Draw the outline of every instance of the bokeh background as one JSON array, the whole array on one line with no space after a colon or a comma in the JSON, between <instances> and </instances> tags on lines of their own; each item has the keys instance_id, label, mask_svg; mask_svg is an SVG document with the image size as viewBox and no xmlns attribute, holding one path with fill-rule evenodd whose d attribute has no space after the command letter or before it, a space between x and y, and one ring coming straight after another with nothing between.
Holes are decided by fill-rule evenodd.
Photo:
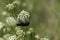
<instances>
[{"instance_id":1,"label":"bokeh background","mask_svg":"<svg viewBox=\"0 0 60 40\"><path fill-rule=\"evenodd\" d=\"M24 30L28 30L24 28L28 27L26 28L30 27L33 27L35 32L35 34L39 34L41 38L42 37L47 37L51 40L60 40L60 0L20 0L20 5L15 7L14 9L9 11L5 9L5 6L8 4L13 2L15 0L0 0L0 21L5 22L5 17L2 16L2 12L5 11L6 11L11 14L11 16L15 18L16 20L17 16L21 10L23 10L27 11L31 14L30 25L23 28ZM4 35L3 34L1 29L0 32L0 36ZM13 30L14 30L14 29L13 28Z\"/></svg>"}]
</instances>

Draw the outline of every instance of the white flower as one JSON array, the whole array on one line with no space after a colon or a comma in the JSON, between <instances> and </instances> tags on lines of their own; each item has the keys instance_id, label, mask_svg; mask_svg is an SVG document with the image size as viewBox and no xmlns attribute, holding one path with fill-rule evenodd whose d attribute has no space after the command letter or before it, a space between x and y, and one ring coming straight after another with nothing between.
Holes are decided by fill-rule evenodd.
<instances>
[{"instance_id":1,"label":"white flower","mask_svg":"<svg viewBox=\"0 0 60 40\"><path fill-rule=\"evenodd\" d=\"M46 38L41 38L41 40L49 40Z\"/></svg>"},{"instance_id":2,"label":"white flower","mask_svg":"<svg viewBox=\"0 0 60 40\"><path fill-rule=\"evenodd\" d=\"M20 30L22 28L18 27L15 27L15 30Z\"/></svg>"},{"instance_id":3,"label":"white flower","mask_svg":"<svg viewBox=\"0 0 60 40\"><path fill-rule=\"evenodd\" d=\"M4 26L5 24L1 22L0 23L0 31Z\"/></svg>"},{"instance_id":4,"label":"white flower","mask_svg":"<svg viewBox=\"0 0 60 40\"><path fill-rule=\"evenodd\" d=\"M0 40L5 40L2 38L0 38Z\"/></svg>"},{"instance_id":5,"label":"white flower","mask_svg":"<svg viewBox=\"0 0 60 40\"><path fill-rule=\"evenodd\" d=\"M10 35L11 34L6 34L2 37L6 40L8 40L8 39Z\"/></svg>"},{"instance_id":6,"label":"white flower","mask_svg":"<svg viewBox=\"0 0 60 40\"><path fill-rule=\"evenodd\" d=\"M20 29L21 30L17 30L16 32L16 36L17 35L20 37L24 37L25 33L24 31Z\"/></svg>"},{"instance_id":7,"label":"white flower","mask_svg":"<svg viewBox=\"0 0 60 40\"><path fill-rule=\"evenodd\" d=\"M6 23L10 26L14 26L16 24L16 20L12 17L7 17L6 19Z\"/></svg>"},{"instance_id":8,"label":"white flower","mask_svg":"<svg viewBox=\"0 0 60 40\"><path fill-rule=\"evenodd\" d=\"M22 36L23 32L23 30L18 30L17 29L16 34Z\"/></svg>"},{"instance_id":9,"label":"white flower","mask_svg":"<svg viewBox=\"0 0 60 40\"><path fill-rule=\"evenodd\" d=\"M16 40L16 35L13 35L8 38L10 40Z\"/></svg>"},{"instance_id":10,"label":"white flower","mask_svg":"<svg viewBox=\"0 0 60 40\"><path fill-rule=\"evenodd\" d=\"M36 39L40 39L40 37L38 34L36 35L35 36Z\"/></svg>"},{"instance_id":11,"label":"white flower","mask_svg":"<svg viewBox=\"0 0 60 40\"><path fill-rule=\"evenodd\" d=\"M13 9L15 6L14 5L9 3L10 4L6 5L5 9L6 8L9 10Z\"/></svg>"},{"instance_id":12,"label":"white flower","mask_svg":"<svg viewBox=\"0 0 60 40\"><path fill-rule=\"evenodd\" d=\"M29 28L29 31L28 29L27 34L31 34L33 32L33 28Z\"/></svg>"},{"instance_id":13,"label":"white flower","mask_svg":"<svg viewBox=\"0 0 60 40\"><path fill-rule=\"evenodd\" d=\"M33 28L29 28L30 31L33 31Z\"/></svg>"},{"instance_id":14,"label":"white flower","mask_svg":"<svg viewBox=\"0 0 60 40\"><path fill-rule=\"evenodd\" d=\"M3 11L2 14L2 15L8 17L6 16L10 16L10 15L7 11Z\"/></svg>"},{"instance_id":15,"label":"white flower","mask_svg":"<svg viewBox=\"0 0 60 40\"><path fill-rule=\"evenodd\" d=\"M32 31L27 31L27 34L30 34L31 32Z\"/></svg>"},{"instance_id":16,"label":"white flower","mask_svg":"<svg viewBox=\"0 0 60 40\"><path fill-rule=\"evenodd\" d=\"M8 15L7 14L7 11L3 11L2 14L4 16Z\"/></svg>"},{"instance_id":17,"label":"white flower","mask_svg":"<svg viewBox=\"0 0 60 40\"><path fill-rule=\"evenodd\" d=\"M23 22L29 21L30 16L29 12L22 10L18 16L18 19Z\"/></svg>"}]
</instances>

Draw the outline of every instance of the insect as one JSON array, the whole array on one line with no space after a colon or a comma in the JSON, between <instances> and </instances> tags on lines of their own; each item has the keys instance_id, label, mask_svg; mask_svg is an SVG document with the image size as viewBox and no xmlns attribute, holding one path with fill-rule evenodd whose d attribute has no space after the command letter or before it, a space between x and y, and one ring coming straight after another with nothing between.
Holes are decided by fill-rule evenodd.
<instances>
[{"instance_id":1,"label":"insect","mask_svg":"<svg viewBox=\"0 0 60 40\"><path fill-rule=\"evenodd\" d=\"M29 23L30 19L30 15L29 12L23 10L19 13L18 18L17 16L19 23L18 21L17 26L29 26L30 22Z\"/></svg>"}]
</instances>

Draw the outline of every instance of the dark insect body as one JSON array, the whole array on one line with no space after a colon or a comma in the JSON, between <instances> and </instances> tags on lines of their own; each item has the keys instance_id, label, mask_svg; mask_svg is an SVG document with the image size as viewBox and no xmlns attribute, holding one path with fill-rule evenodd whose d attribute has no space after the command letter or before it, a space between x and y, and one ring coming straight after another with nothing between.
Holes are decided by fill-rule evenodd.
<instances>
[{"instance_id":1,"label":"dark insect body","mask_svg":"<svg viewBox=\"0 0 60 40\"><path fill-rule=\"evenodd\" d=\"M24 22L21 22L17 23L17 26L29 26L30 23L28 22L22 23Z\"/></svg>"}]
</instances>

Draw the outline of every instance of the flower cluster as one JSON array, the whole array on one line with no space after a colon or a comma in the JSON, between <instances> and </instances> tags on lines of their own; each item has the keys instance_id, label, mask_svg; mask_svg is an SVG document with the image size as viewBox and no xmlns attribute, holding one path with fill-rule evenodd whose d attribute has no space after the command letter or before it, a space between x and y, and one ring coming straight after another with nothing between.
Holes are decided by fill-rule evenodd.
<instances>
[{"instance_id":1,"label":"flower cluster","mask_svg":"<svg viewBox=\"0 0 60 40\"><path fill-rule=\"evenodd\" d=\"M36 39L40 39L40 37L38 34L36 35L35 36Z\"/></svg>"},{"instance_id":2,"label":"flower cluster","mask_svg":"<svg viewBox=\"0 0 60 40\"><path fill-rule=\"evenodd\" d=\"M17 30L16 33L16 35L23 36L24 38L25 32L22 31L24 30Z\"/></svg>"},{"instance_id":3,"label":"flower cluster","mask_svg":"<svg viewBox=\"0 0 60 40\"><path fill-rule=\"evenodd\" d=\"M7 16L7 11L3 11L2 14L3 16Z\"/></svg>"},{"instance_id":4,"label":"flower cluster","mask_svg":"<svg viewBox=\"0 0 60 40\"><path fill-rule=\"evenodd\" d=\"M8 6L7 4L5 8L7 8L9 10L13 9L15 7L14 4L10 4L9 2Z\"/></svg>"},{"instance_id":5,"label":"flower cluster","mask_svg":"<svg viewBox=\"0 0 60 40\"><path fill-rule=\"evenodd\" d=\"M29 21L30 16L29 12L23 10L19 13L18 18L19 20L23 22Z\"/></svg>"},{"instance_id":6,"label":"flower cluster","mask_svg":"<svg viewBox=\"0 0 60 40\"><path fill-rule=\"evenodd\" d=\"M41 40L50 40L47 38L41 38Z\"/></svg>"},{"instance_id":7,"label":"flower cluster","mask_svg":"<svg viewBox=\"0 0 60 40\"><path fill-rule=\"evenodd\" d=\"M16 35L12 35L11 37L10 35L8 39L11 40L16 40Z\"/></svg>"},{"instance_id":8,"label":"flower cluster","mask_svg":"<svg viewBox=\"0 0 60 40\"><path fill-rule=\"evenodd\" d=\"M18 0L17 0L12 3L8 3L10 4L6 5L5 9L6 8L9 10L13 10L11 9L15 8L15 4L18 5L20 5L20 1Z\"/></svg>"},{"instance_id":9,"label":"flower cluster","mask_svg":"<svg viewBox=\"0 0 60 40\"><path fill-rule=\"evenodd\" d=\"M8 39L10 35L10 34L4 34L3 38L6 40L10 40Z\"/></svg>"},{"instance_id":10,"label":"flower cluster","mask_svg":"<svg viewBox=\"0 0 60 40\"><path fill-rule=\"evenodd\" d=\"M15 27L16 34L17 36L16 40L23 39L24 39L25 33L20 27Z\"/></svg>"},{"instance_id":11,"label":"flower cluster","mask_svg":"<svg viewBox=\"0 0 60 40\"><path fill-rule=\"evenodd\" d=\"M28 29L27 34L31 34L33 32L33 28L29 28L29 31Z\"/></svg>"},{"instance_id":12,"label":"flower cluster","mask_svg":"<svg viewBox=\"0 0 60 40\"><path fill-rule=\"evenodd\" d=\"M38 40L48 40L50 39L43 37L45 38L41 38L38 33L36 36L35 34L35 38Z\"/></svg>"},{"instance_id":13,"label":"flower cluster","mask_svg":"<svg viewBox=\"0 0 60 40\"><path fill-rule=\"evenodd\" d=\"M14 26L16 24L16 20L12 17L7 17L6 19L6 23L10 26Z\"/></svg>"}]
</instances>

